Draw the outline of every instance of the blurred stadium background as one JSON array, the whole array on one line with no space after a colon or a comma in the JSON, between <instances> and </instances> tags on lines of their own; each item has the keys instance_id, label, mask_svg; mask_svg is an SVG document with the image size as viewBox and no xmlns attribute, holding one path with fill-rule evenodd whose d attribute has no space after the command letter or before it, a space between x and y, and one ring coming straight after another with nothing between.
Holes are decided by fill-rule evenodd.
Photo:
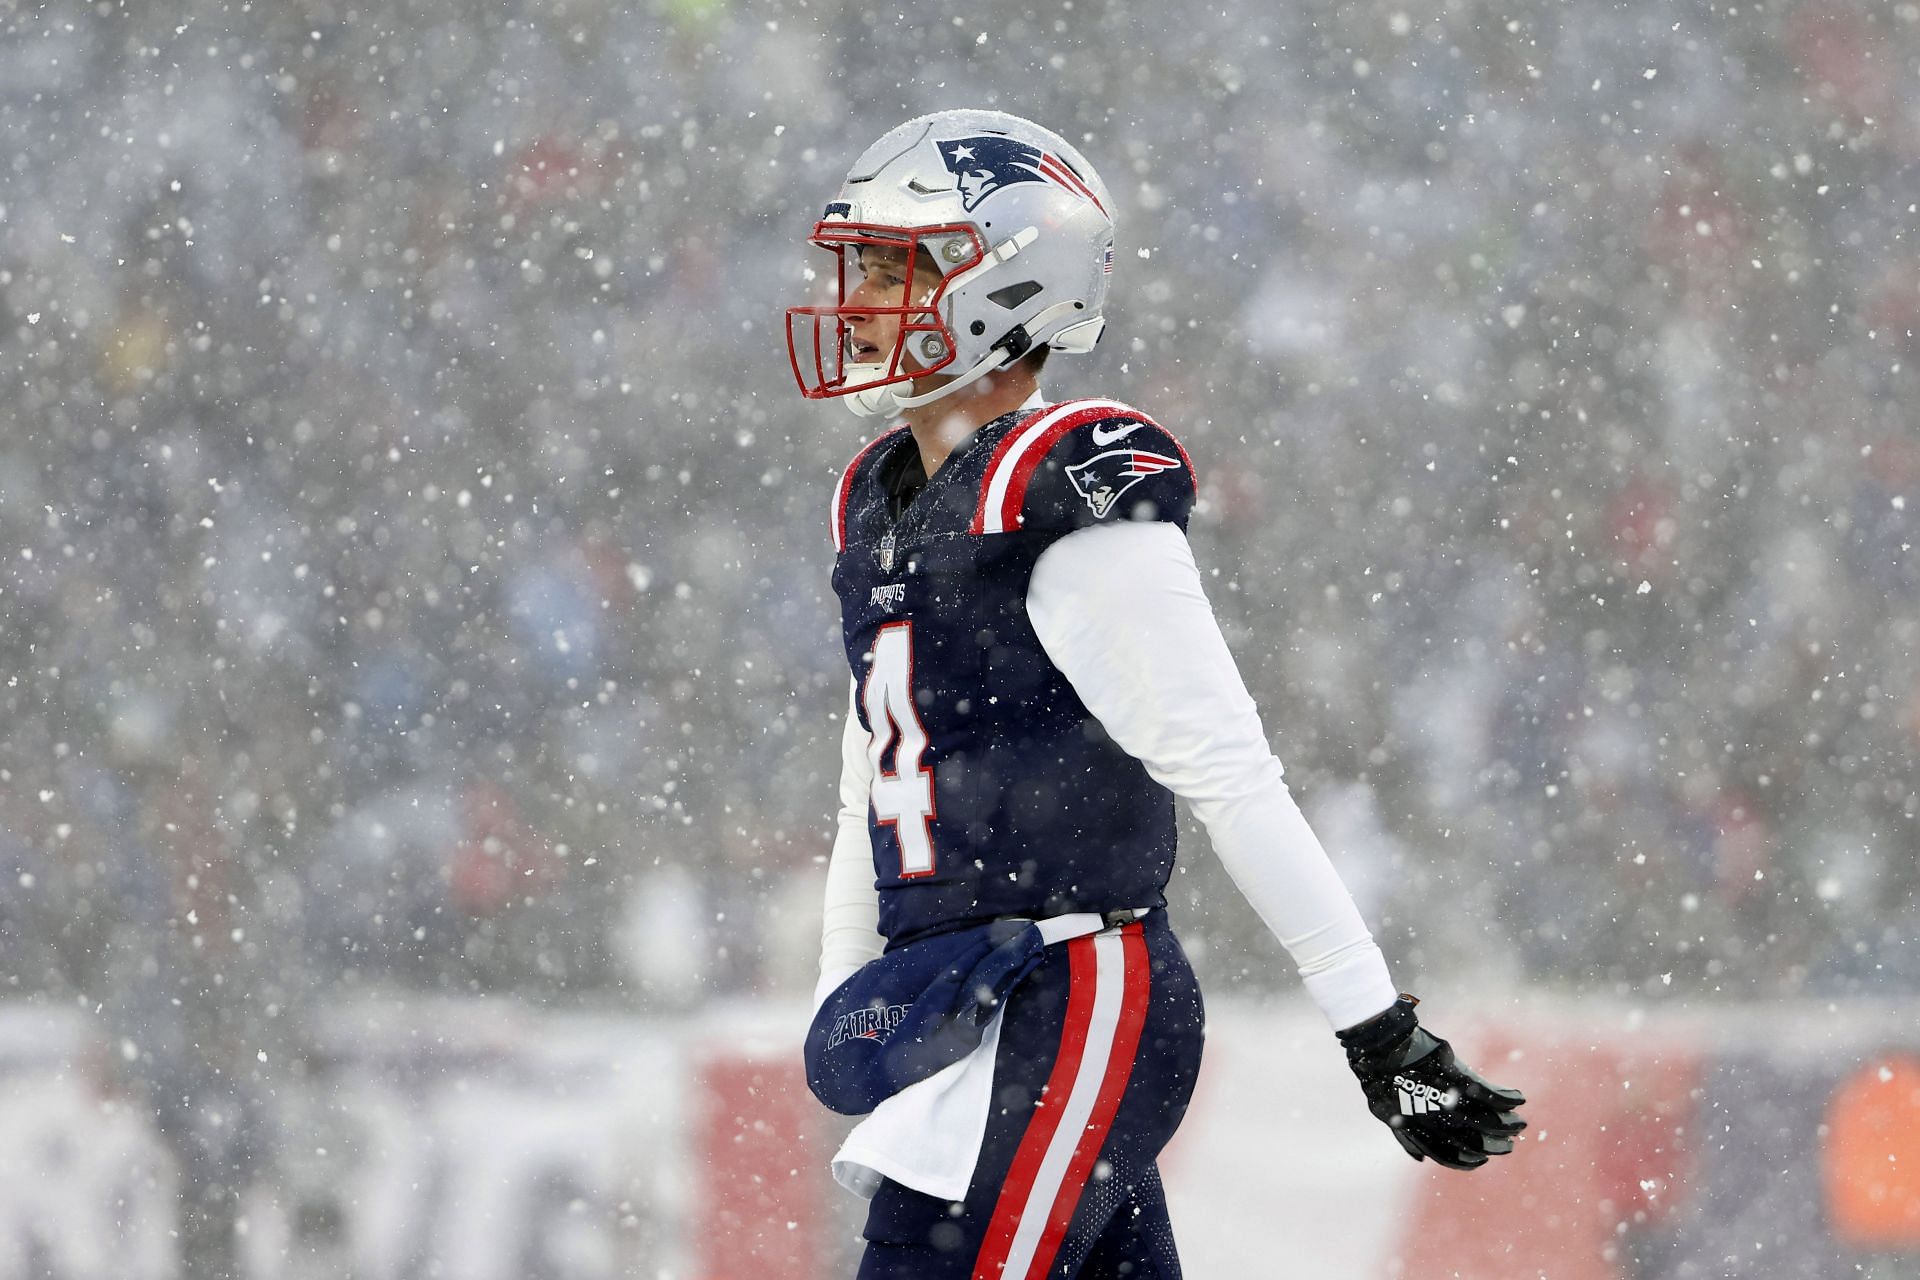
<instances>
[{"instance_id":1,"label":"blurred stadium background","mask_svg":"<svg viewBox=\"0 0 1920 1280\"><path fill-rule=\"evenodd\" d=\"M1845 0L1029 5L874 10L839 0L42 2L0 16L0 1278L810 1276L843 1273L854 1210L824 1177L825 1122L792 1093L843 700L823 512L861 426L791 389L779 311L807 295L805 231L858 148L909 113L983 103L1048 121L1094 158L1121 208L1116 303L1101 352L1049 368L1052 394L1106 393L1149 409L1183 436L1206 497L1192 536L1271 738L1405 983L1433 993L1537 1100L1538 1145L1497 1181L1430 1183L1378 1138L1274 946L1193 839L1172 902L1219 1013L1201 1107L1169 1162L1195 1274L1235 1274L1279 1238L1306 1275L1912 1276L1920 1243L1920 907L1920 565L1920 382L1920 8ZM1322 1082L1324 1103L1290 1115L1260 1088L1283 1072Z\"/></svg>"}]
</instances>

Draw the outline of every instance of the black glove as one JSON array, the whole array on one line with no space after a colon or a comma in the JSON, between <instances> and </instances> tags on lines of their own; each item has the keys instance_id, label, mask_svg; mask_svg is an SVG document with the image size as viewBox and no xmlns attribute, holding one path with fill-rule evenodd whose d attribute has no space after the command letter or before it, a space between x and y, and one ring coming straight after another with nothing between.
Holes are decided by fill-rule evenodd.
<instances>
[{"instance_id":1,"label":"black glove","mask_svg":"<svg viewBox=\"0 0 1920 1280\"><path fill-rule=\"evenodd\" d=\"M1512 1136L1527 1126L1513 1111L1527 1100L1517 1091L1492 1085L1457 1060L1450 1045L1421 1026L1414 1012L1417 998L1403 994L1386 1012L1355 1027L1337 1033L1373 1114L1389 1126L1401 1146L1418 1161L1429 1157L1450 1168L1472 1169L1513 1150Z\"/></svg>"}]
</instances>

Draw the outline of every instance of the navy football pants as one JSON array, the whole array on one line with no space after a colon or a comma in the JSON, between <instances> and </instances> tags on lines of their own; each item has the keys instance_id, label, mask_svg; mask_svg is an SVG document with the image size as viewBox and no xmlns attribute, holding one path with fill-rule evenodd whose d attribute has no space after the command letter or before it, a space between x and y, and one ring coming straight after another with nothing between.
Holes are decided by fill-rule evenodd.
<instances>
[{"instance_id":1,"label":"navy football pants","mask_svg":"<svg viewBox=\"0 0 1920 1280\"><path fill-rule=\"evenodd\" d=\"M1191 1096L1202 1048L1203 1014L1197 983L1162 910L1143 921L1050 947L1043 963L1008 997L996 1063L994 1108L966 1201L953 1204L885 1180L870 1206L860 1280L1037 1280L1043 1277L1079 1277L1083 1280L1175 1280L1181 1276L1155 1158L1175 1132Z\"/></svg>"}]
</instances>

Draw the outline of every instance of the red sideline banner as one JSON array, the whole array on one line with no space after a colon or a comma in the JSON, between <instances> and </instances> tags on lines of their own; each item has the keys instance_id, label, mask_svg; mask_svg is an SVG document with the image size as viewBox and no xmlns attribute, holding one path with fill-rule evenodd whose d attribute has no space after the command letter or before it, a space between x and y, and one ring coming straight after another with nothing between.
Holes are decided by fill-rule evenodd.
<instances>
[{"instance_id":1,"label":"red sideline banner","mask_svg":"<svg viewBox=\"0 0 1920 1280\"><path fill-rule=\"evenodd\" d=\"M1920 1275L1920 1021L1890 1005L1819 1005L1713 1009L1706 1017L1642 1019L1631 1011L1571 1022L1563 1014L1519 1019L1475 1040L1472 1061L1487 1063L1486 1075L1527 1092L1530 1130L1516 1154L1466 1176L1437 1171L1422 1174L1389 1275L1502 1280L1663 1280Z\"/></svg>"},{"instance_id":2,"label":"red sideline banner","mask_svg":"<svg viewBox=\"0 0 1920 1280\"><path fill-rule=\"evenodd\" d=\"M796 1046L787 1052L735 1057L709 1044L702 1052L695 1072L699 1083L693 1141L699 1156L700 1193L693 1236L700 1242L699 1274L705 1280L812 1280L822 1274L828 1206L823 1112L808 1091Z\"/></svg>"},{"instance_id":3,"label":"red sideline banner","mask_svg":"<svg viewBox=\"0 0 1920 1280\"><path fill-rule=\"evenodd\" d=\"M1621 1268L1633 1238L1657 1231L1692 1199L1697 1187L1699 1142L1695 1103L1702 1069L1699 1047L1679 1043L1625 1047L1555 1040L1523 1048L1506 1033L1483 1038L1477 1057L1489 1078L1524 1089L1530 1130L1514 1155L1466 1175L1437 1171L1426 1178L1400 1252L1406 1276L1551 1277L1555 1280L1638 1280L1638 1273Z\"/></svg>"}]
</instances>

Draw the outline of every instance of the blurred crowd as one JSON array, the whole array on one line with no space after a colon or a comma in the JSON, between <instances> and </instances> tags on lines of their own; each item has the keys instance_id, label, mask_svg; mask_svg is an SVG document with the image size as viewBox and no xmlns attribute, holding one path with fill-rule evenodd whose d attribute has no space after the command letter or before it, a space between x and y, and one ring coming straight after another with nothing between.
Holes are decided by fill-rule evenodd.
<instances>
[{"instance_id":1,"label":"blurred crowd","mask_svg":"<svg viewBox=\"0 0 1920 1280\"><path fill-rule=\"evenodd\" d=\"M361 987L489 993L677 1010L721 994L806 988L845 693L824 516L832 482L868 427L792 389L780 309L809 299L807 229L857 151L907 114L981 103L1037 118L1075 139L1115 192L1121 236L1108 338L1096 355L1049 366L1051 395L1110 394L1157 414L1190 448L1205 496L1192 536L1278 754L1404 973L1480 973L1647 997L1913 990L1920 720L1920 428L1915 428L1920 202L1920 14L1913 5L1483 2L1254 6L978 4L916 21L834 0L150 5L53 0L0 18L0 371L8 429L0 439L0 992L84 1003L144 1080L210 1061L263 1090L315 1001ZM1173 892L1184 930L1219 981L1285 988L1287 967L1196 840ZM209 1161L238 1161L245 1115L207 1130Z\"/></svg>"}]
</instances>

